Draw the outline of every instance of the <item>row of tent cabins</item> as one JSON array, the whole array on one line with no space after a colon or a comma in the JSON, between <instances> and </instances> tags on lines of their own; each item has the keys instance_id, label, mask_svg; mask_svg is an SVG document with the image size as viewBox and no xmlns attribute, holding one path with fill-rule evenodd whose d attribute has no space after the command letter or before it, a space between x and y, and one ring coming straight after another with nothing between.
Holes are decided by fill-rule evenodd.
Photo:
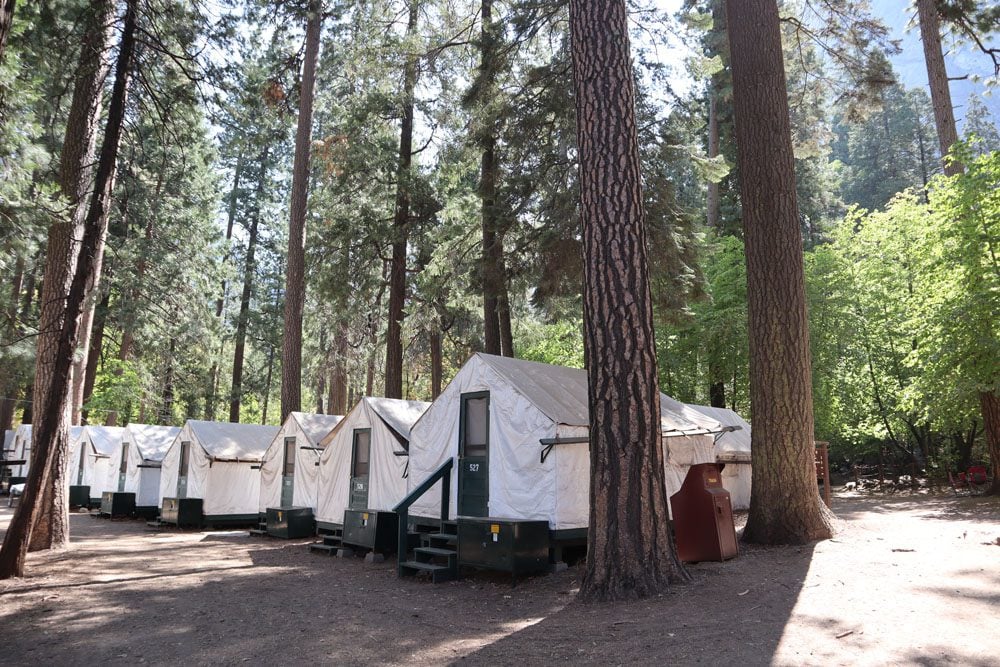
<instances>
[{"instance_id":1,"label":"row of tent cabins","mask_svg":"<svg viewBox=\"0 0 1000 667\"><path fill-rule=\"evenodd\" d=\"M384 551L399 549L401 574L427 569L446 578L458 565L458 550L474 555L462 564L521 569L560 558L560 547L580 544L585 537L589 513L589 467L587 387L585 371L477 353L467 362L433 404L364 397L345 418L292 412L282 427L191 421L172 432L155 430L169 427L126 427L114 448L98 427L86 427L80 440L78 485L90 482L92 503L106 491L135 493L137 507L152 507L154 490L161 520L182 526L262 521L261 532L294 537L315 530L328 534L320 548L338 550L346 544ZM749 506L749 425L731 410L685 405L661 394L661 428L668 495L678 491L691 464L725 462L722 477L736 510ZM507 550L500 556L459 549L461 543L497 546ZM516 565L518 549L534 552L532 563Z\"/></svg>"}]
</instances>

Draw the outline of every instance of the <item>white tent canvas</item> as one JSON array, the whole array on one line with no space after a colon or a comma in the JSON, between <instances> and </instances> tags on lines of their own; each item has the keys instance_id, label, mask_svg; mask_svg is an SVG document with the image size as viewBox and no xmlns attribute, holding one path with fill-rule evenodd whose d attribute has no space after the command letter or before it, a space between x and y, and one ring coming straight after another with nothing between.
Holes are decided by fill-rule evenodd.
<instances>
[{"instance_id":1,"label":"white tent canvas","mask_svg":"<svg viewBox=\"0 0 1000 667\"><path fill-rule=\"evenodd\" d=\"M125 429L119 444L110 456L109 475L108 483L116 491L136 494L135 503L137 508L148 508L160 506L160 478L162 461L167 451L180 431L180 427L137 424L129 424Z\"/></svg>"},{"instance_id":2,"label":"white tent canvas","mask_svg":"<svg viewBox=\"0 0 1000 667\"><path fill-rule=\"evenodd\" d=\"M68 473L66 477L68 486L78 485L82 469L82 463L80 454L83 431L85 427L81 426L70 426L70 439L68 459Z\"/></svg>"},{"instance_id":3,"label":"white tent canvas","mask_svg":"<svg viewBox=\"0 0 1000 667\"><path fill-rule=\"evenodd\" d=\"M32 424L21 424L15 429L13 442L11 459L18 460L23 460L26 462L12 468L12 477L26 477L30 466L30 455L32 444Z\"/></svg>"},{"instance_id":4,"label":"white tent canvas","mask_svg":"<svg viewBox=\"0 0 1000 667\"><path fill-rule=\"evenodd\" d=\"M175 438L162 462L159 499L160 507L164 497L203 498L203 513L207 519L216 516L257 516L260 491L260 466L265 452L279 430L279 426L265 426L188 420ZM181 475L182 449L187 451L186 474Z\"/></svg>"},{"instance_id":5,"label":"white tent canvas","mask_svg":"<svg viewBox=\"0 0 1000 667\"><path fill-rule=\"evenodd\" d=\"M270 507L274 508L283 506L310 507L315 513L319 475L319 462L324 446L321 442L343 418L344 416L291 412L265 454L261 469L261 484L259 512L264 513Z\"/></svg>"},{"instance_id":6,"label":"white tent canvas","mask_svg":"<svg viewBox=\"0 0 1000 667\"><path fill-rule=\"evenodd\" d=\"M362 472L367 481L364 495L357 496L365 506L356 508L377 511L389 511L407 494L406 469L411 427L431 404L426 402L370 397L361 399L329 435L325 440L326 446L320 459L318 495L314 512L318 522L340 525L350 504L352 480L355 472ZM355 438L358 442L361 462L355 461ZM364 466L363 471L354 466L356 462Z\"/></svg>"},{"instance_id":7,"label":"white tent canvas","mask_svg":"<svg viewBox=\"0 0 1000 667\"><path fill-rule=\"evenodd\" d=\"M90 487L90 497L92 502L99 501L105 491L113 491L117 490L110 483L111 456L120 445L124 428L90 425L83 428L79 443L84 453L80 456L82 467L81 483Z\"/></svg>"},{"instance_id":8,"label":"white tent canvas","mask_svg":"<svg viewBox=\"0 0 1000 667\"><path fill-rule=\"evenodd\" d=\"M721 474L723 485L730 493L733 508L739 510L749 509L752 480L751 453L751 426L736 412L728 409L705 406L691 405L694 409L718 421L726 427L739 427L734 430L718 435L714 446L716 461L726 464Z\"/></svg>"},{"instance_id":9,"label":"white tent canvas","mask_svg":"<svg viewBox=\"0 0 1000 667\"><path fill-rule=\"evenodd\" d=\"M459 442L463 395L488 391L488 516L548 521L551 530L585 529L589 519L589 448L587 442L555 445L543 455L542 439L586 438L589 430L586 371L488 355L474 354L411 430L408 488L413 490L451 457L457 461L452 471L450 517L458 516L457 498L459 493ZM720 431L722 425L661 393L661 432L666 455L666 483L668 495L679 489L690 464L714 461L711 433ZM440 482L410 508L414 516L438 517L440 513Z\"/></svg>"}]
</instances>

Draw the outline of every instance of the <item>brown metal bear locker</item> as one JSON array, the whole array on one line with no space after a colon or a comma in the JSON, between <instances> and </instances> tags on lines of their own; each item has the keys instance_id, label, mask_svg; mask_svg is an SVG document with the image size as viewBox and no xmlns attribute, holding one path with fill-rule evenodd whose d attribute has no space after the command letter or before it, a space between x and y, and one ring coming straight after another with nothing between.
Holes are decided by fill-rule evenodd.
<instances>
[{"instance_id":1,"label":"brown metal bear locker","mask_svg":"<svg viewBox=\"0 0 1000 667\"><path fill-rule=\"evenodd\" d=\"M678 554L681 560L687 562L712 561L722 561L738 556L738 550L730 493L722 486L721 473L724 463L704 463L691 466L680 490L670 498Z\"/></svg>"}]
</instances>

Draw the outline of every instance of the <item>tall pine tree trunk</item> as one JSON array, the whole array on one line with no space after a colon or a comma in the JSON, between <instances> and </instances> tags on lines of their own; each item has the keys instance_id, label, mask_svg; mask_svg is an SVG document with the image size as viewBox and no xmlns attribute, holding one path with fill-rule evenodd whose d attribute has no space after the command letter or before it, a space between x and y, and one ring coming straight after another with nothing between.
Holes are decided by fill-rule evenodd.
<instances>
[{"instance_id":1,"label":"tall pine tree trunk","mask_svg":"<svg viewBox=\"0 0 1000 667\"><path fill-rule=\"evenodd\" d=\"M229 421L237 424L240 420L243 370L250 305L256 269L255 257L260 218L267 175L269 147L265 146L262 153L259 166L259 176L255 196L255 207L248 234L248 241L245 261L243 286L235 336L235 345L231 389Z\"/></svg>"},{"instance_id":2,"label":"tall pine tree trunk","mask_svg":"<svg viewBox=\"0 0 1000 667\"><path fill-rule=\"evenodd\" d=\"M90 348L84 373L84 380L82 389L81 412L81 423L88 420L88 412L84 408L91 398L96 382L96 377L103 353L104 334L109 310L110 295L107 291L96 309Z\"/></svg>"},{"instance_id":3,"label":"tall pine tree trunk","mask_svg":"<svg viewBox=\"0 0 1000 667\"><path fill-rule=\"evenodd\" d=\"M626 3L622 0L571 0L569 7L578 144L584 262L584 327L590 409L590 506L587 563L580 594L588 600L625 599L656 595L672 582L686 579L666 519L668 512L664 473L664 452L661 442L657 368L635 108L634 78L630 59Z\"/></svg>"},{"instance_id":4,"label":"tall pine tree trunk","mask_svg":"<svg viewBox=\"0 0 1000 667\"><path fill-rule=\"evenodd\" d=\"M401 119L393 232L392 255L390 267L388 317L386 344L384 397L402 399L403 374L402 369L403 358L402 329L406 296L406 275L408 236L409 232L412 150L414 115L414 97L418 74L418 55L409 54L405 65L402 98L402 115ZM419 5L417 0L410 0L406 35L408 45L416 35Z\"/></svg>"},{"instance_id":5,"label":"tall pine tree trunk","mask_svg":"<svg viewBox=\"0 0 1000 667\"><path fill-rule=\"evenodd\" d=\"M88 212L87 195L91 187L92 170L103 86L108 70L106 56L111 44L114 4L108 0L93 1L86 12L80 55L75 73L73 98L70 105L59 170L60 189L68 205L65 221L55 221L49 228L40 301L35 377L31 390L33 430L32 469L39 471L36 490L29 503L22 497L23 516L30 516L30 522L24 531L25 546L30 537L32 549L66 546L69 538L68 505L63 485L68 447L68 422L64 404L59 402L60 410L47 408L60 400L56 371L66 360L59 358L64 340L77 324L68 319L67 297L74 279L80 249L77 240L82 237ZM24 563L16 564L18 556L12 556L11 562L19 572Z\"/></svg>"},{"instance_id":6,"label":"tall pine tree trunk","mask_svg":"<svg viewBox=\"0 0 1000 667\"><path fill-rule=\"evenodd\" d=\"M44 394L37 394L40 409L34 431L33 464L18 508L12 520L0 552L0 579L23 575L25 557L30 543L33 548L64 546L68 540L69 523L66 475L68 460L68 431L65 419L69 398L74 351L79 341L81 319L88 287L92 283L100 246L104 242L124 117L135 43L135 0L127 3L107 122L96 171L93 192L84 218L80 251L66 297L62 330L56 342L50 376Z\"/></svg>"},{"instance_id":7,"label":"tall pine tree trunk","mask_svg":"<svg viewBox=\"0 0 1000 667\"><path fill-rule=\"evenodd\" d=\"M320 41L322 18L322 8L320 0L312 0L309 4L299 112L294 155L284 311L284 334L282 348L281 417L282 424L289 413L301 410L301 387L302 325L305 296L305 254L306 220L310 166L310 153L315 77Z\"/></svg>"},{"instance_id":8,"label":"tall pine tree trunk","mask_svg":"<svg viewBox=\"0 0 1000 667\"><path fill-rule=\"evenodd\" d=\"M429 333L429 342L431 362L431 392L432 400L436 399L440 394L442 389L443 362L442 345L442 335L439 329L435 328Z\"/></svg>"},{"instance_id":9,"label":"tall pine tree trunk","mask_svg":"<svg viewBox=\"0 0 1000 667\"><path fill-rule=\"evenodd\" d=\"M792 142L776 0L726 0L733 73L733 97L747 264L751 404L754 417L752 437L753 484L749 519L743 536L747 541L763 543L802 543L831 536L830 518L820 499L816 482L808 325L806 309L801 232L798 221Z\"/></svg>"},{"instance_id":10,"label":"tall pine tree trunk","mask_svg":"<svg viewBox=\"0 0 1000 667\"><path fill-rule=\"evenodd\" d=\"M942 48L939 17L936 0L916 0L916 4L934 114L945 174L950 176L962 172L962 166L957 163L950 163L945 159L951 147L958 139L948 79Z\"/></svg>"}]
</instances>

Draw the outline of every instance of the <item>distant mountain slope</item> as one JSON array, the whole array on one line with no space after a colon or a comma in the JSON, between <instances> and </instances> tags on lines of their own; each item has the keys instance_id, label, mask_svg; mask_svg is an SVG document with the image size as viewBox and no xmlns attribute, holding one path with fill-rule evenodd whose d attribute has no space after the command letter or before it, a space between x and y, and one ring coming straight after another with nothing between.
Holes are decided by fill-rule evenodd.
<instances>
[{"instance_id":1,"label":"distant mountain slope","mask_svg":"<svg viewBox=\"0 0 1000 667\"><path fill-rule=\"evenodd\" d=\"M927 75L919 32L914 20L915 10L909 0L871 0L873 11L893 30L893 38L901 40L902 52L891 60L903 83L908 87L921 87L927 90ZM945 40L946 56L946 66L950 77L969 75L977 75L984 79L994 76L992 64L989 58L974 47L964 43L950 44L947 36ZM985 87L982 82L976 83L970 80L958 80L951 83L952 98L960 133L964 118L964 113L969 95L978 95L992 112L995 122L1000 123L1000 88L996 89L992 96L984 96Z\"/></svg>"}]
</instances>

